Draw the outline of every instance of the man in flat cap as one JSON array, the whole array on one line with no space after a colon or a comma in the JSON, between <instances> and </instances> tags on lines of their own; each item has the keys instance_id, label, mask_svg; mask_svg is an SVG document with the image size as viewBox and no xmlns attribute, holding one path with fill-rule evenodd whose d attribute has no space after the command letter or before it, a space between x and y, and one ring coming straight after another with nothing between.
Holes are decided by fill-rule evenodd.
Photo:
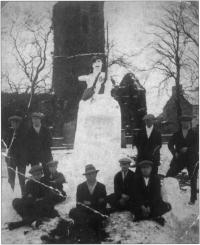
<instances>
[{"instance_id":1,"label":"man in flat cap","mask_svg":"<svg viewBox=\"0 0 200 245\"><path fill-rule=\"evenodd\" d=\"M199 162L199 156L198 158L199 152L199 136L194 130L190 128L191 126L191 122L192 118L188 115L184 115L180 117L181 125L181 129L174 133L170 139L168 145L168 147L173 156L170 166L170 167L167 173L166 177L174 177L186 167L190 178L191 192L190 200L189 204L194 204L197 199L197 177L199 165L198 160Z\"/></svg>"},{"instance_id":2,"label":"man in flat cap","mask_svg":"<svg viewBox=\"0 0 200 245\"><path fill-rule=\"evenodd\" d=\"M67 182L66 181L64 176L62 173L57 171L58 161L53 160L49 162L48 161L47 165L49 172L49 176L45 176L44 179L44 183L49 186L50 186L59 191L59 193L55 190L50 190L48 196L49 194L49 200L55 204L64 201L66 198L66 194L64 190L63 189L63 184ZM59 194L60 192L60 196Z\"/></svg>"},{"instance_id":3,"label":"man in flat cap","mask_svg":"<svg viewBox=\"0 0 200 245\"><path fill-rule=\"evenodd\" d=\"M39 112L34 112L31 117L32 119L32 127L28 130L27 137L27 141L28 160L31 165L31 166L36 165L40 163L42 163L44 174L45 176L50 174L46 165L49 161L53 160L51 150L52 140L51 135L49 131L46 127L42 125L42 119L45 115Z\"/></svg>"},{"instance_id":4,"label":"man in flat cap","mask_svg":"<svg viewBox=\"0 0 200 245\"><path fill-rule=\"evenodd\" d=\"M154 125L155 119L154 115L150 114L148 114L143 117L146 126L140 131L139 132L136 138L136 145L138 153L137 158L137 162L139 162L143 160L149 160L153 162L154 163L152 173L153 171L153 175L158 173L158 167L160 164L160 149L162 145L161 135L159 131L156 129ZM136 172L140 171L137 167Z\"/></svg>"},{"instance_id":5,"label":"man in flat cap","mask_svg":"<svg viewBox=\"0 0 200 245\"><path fill-rule=\"evenodd\" d=\"M111 206L111 210L116 211L122 211L126 210L130 211L131 209L132 202L132 198L134 179L134 172L129 169L131 162L132 161L128 158L121 158L119 161L121 169L115 176L114 179L114 193L110 195L107 197L108 201L108 202Z\"/></svg>"},{"instance_id":6,"label":"man in flat cap","mask_svg":"<svg viewBox=\"0 0 200 245\"><path fill-rule=\"evenodd\" d=\"M71 209L69 215L69 217L73 219L78 229L84 229L88 227L94 231L97 237L99 236L99 231L101 230L102 224L103 219L102 216L97 213L96 213L89 209L97 210L103 214L105 214L106 210L106 189L105 185L97 181L96 177L99 170L96 169L93 164L88 164L85 168L85 173L83 174L86 178L86 181L78 185L77 190L76 197L76 201L77 203L76 208Z\"/></svg>"},{"instance_id":7,"label":"man in flat cap","mask_svg":"<svg viewBox=\"0 0 200 245\"><path fill-rule=\"evenodd\" d=\"M42 166L38 165L34 165L30 170L31 177L27 182L25 186L25 195L21 198L17 198L13 200L13 207L16 211L22 218L22 220L20 221L14 222L10 222L7 227L11 230L19 227L27 225L31 225L34 221L40 221L45 217L53 218L60 215L58 213L54 208L54 207L48 198L48 193L49 189L46 187L42 185L44 184L43 177L43 170Z\"/></svg>"},{"instance_id":8,"label":"man in flat cap","mask_svg":"<svg viewBox=\"0 0 200 245\"><path fill-rule=\"evenodd\" d=\"M18 175L22 196L24 195L25 189L25 177L22 175L25 175L26 170L27 158L27 152L25 140L26 136L26 133L22 125L22 121L23 119L22 117L17 115L13 115L8 119L11 125L11 128L7 135L8 136L4 139L8 147L7 152L6 160L8 168L8 181L10 184L12 189L14 190L15 184L16 169L19 172Z\"/></svg>"},{"instance_id":9,"label":"man in flat cap","mask_svg":"<svg viewBox=\"0 0 200 245\"><path fill-rule=\"evenodd\" d=\"M156 175L152 174L153 162L148 160L144 160L138 163L138 165L141 171L140 172L141 174L136 175L133 187L133 198L134 196L133 205L133 212L135 216L135 221L137 221L145 219L152 219L157 222L161 225L165 225L165 221L163 217L161 217L163 214L171 210L171 206L170 204L163 201L161 195L161 185L159 177Z\"/></svg>"}]
</instances>

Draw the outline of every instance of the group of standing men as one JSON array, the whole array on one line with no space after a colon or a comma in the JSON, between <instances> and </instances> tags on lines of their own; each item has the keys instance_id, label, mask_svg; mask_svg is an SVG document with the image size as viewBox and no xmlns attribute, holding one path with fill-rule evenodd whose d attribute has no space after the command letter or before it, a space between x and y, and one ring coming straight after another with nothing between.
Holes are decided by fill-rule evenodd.
<instances>
[{"instance_id":1,"label":"group of standing men","mask_svg":"<svg viewBox=\"0 0 200 245\"><path fill-rule=\"evenodd\" d=\"M11 127L7 135L4 140L7 147L7 155L8 177L8 181L10 184L12 189L14 189L15 183L16 170L18 170L19 183L23 197L25 189L25 178L26 166L30 165L32 166L42 164L43 170L45 175L49 175L48 169L46 164L53 159L52 156L51 149L52 139L48 128L44 127L41 122L44 116L41 112L34 112L31 116L32 125L28 130L26 125L24 125L23 118L17 115L12 116L8 119L11 125Z\"/></svg>"}]
</instances>

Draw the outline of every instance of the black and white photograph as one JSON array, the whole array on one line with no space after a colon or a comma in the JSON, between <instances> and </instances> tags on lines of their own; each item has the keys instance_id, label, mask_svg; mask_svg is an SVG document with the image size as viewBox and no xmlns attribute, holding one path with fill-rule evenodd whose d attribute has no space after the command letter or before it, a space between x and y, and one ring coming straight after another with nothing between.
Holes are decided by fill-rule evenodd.
<instances>
[{"instance_id":1,"label":"black and white photograph","mask_svg":"<svg viewBox=\"0 0 200 245\"><path fill-rule=\"evenodd\" d=\"M199 55L199 1L159 1L1 1L1 244L176 244L199 244Z\"/></svg>"}]
</instances>

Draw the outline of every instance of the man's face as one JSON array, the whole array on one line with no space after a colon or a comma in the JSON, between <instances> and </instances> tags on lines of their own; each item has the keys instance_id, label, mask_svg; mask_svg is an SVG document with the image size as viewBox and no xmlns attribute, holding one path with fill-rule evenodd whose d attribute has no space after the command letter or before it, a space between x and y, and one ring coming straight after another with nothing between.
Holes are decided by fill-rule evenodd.
<instances>
[{"instance_id":1,"label":"man's face","mask_svg":"<svg viewBox=\"0 0 200 245\"><path fill-rule=\"evenodd\" d=\"M92 65L93 69L96 69L101 70L102 68L102 66L103 64L101 59L97 59Z\"/></svg>"},{"instance_id":2,"label":"man's face","mask_svg":"<svg viewBox=\"0 0 200 245\"><path fill-rule=\"evenodd\" d=\"M85 175L86 178L89 183L93 183L96 182L96 178L97 174L96 172L92 172L94 173L89 173Z\"/></svg>"},{"instance_id":3,"label":"man's face","mask_svg":"<svg viewBox=\"0 0 200 245\"><path fill-rule=\"evenodd\" d=\"M37 117L32 117L32 123L34 127L40 127L41 125L41 119Z\"/></svg>"},{"instance_id":4,"label":"man's face","mask_svg":"<svg viewBox=\"0 0 200 245\"><path fill-rule=\"evenodd\" d=\"M130 166L130 164L128 163L120 163L121 170L124 172L128 171L128 170Z\"/></svg>"},{"instance_id":5,"label":"man's face","mask_svg":"<svg viewBox=\"0 0 200 245\"><path fill-rule=\"evenodd\" d=\"M16 129L19 127L20 123L21 122L17 121L13 120L12 122L11 120L11 128Z\"/></svg>"},{"instance_id":6,"label":"man's face","mask_svg":"<svg viewBox=\"0 0 200 245\"><path fill-rule=\"evenodd\" d=\"M182 129L189 129L190 125L190 122L188 121L181 121Z\"/></svg>"},{"instance_id":7,"label":"man's face","mask_svg":"<svg viewBox=\"0 0 200 245\"><path fill-rule=\"evenodd\" d=\"M152 170L152 166L148 165L145 165L141 167L141 171L143 176L146 177L150 177Z\"/></svg>"},{"instance_id":8,"label":"man's face","mask_svg":"<svg viewBox=\"0 0 200 245\"><path fill-rule=\"evenodd\" d=\"M149 129L153 124L154 123L153 119L146 119L145 122L146 125Z\"/></svg>"},{"instance_id":9,"label":"man's face","mask_svg":"<svg viewBox=\"0 0 200 245\"><path fill-rule=\"evenodd\" d=\"M55 166L53 166L49 167L49 171L52 175L53 174L56 172L57 168L56 164Z\"/></svg>"},{"instance_id":10,"label":"man's face","mask_svg":"<svg viewBox=\"0 0 200 245\"><path fill-rule=\"evenodd\" d=\"M34 179L39 180L40 180L43 174L42 171L39 171L32 174L32 175Z\"/></svg>"}]
</instances>

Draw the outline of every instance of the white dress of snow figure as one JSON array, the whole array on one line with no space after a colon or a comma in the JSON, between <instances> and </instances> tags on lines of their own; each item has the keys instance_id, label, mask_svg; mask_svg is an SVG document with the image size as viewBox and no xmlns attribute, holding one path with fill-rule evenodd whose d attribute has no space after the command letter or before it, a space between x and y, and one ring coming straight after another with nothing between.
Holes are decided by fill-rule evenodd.
<instances>
[{"instance_id":1,"label":"white dress of snow figure","mask_svg":"<svg viewBox=\"0 0 200 245\"><path fill-rule=\"evenodd\" d=\"M100 72L100 74L95 87L94 94L91 98L85 101L81 100L79 104L78 116L77 121L77 127L75 136L74 151L73 155L74 155L76 163L82 171L86 164L94 164L96 168L100 169L101 172L108 171L110 167L116 166L116 171L119 167L118 163L121 145L121 117L120 108L118 102L111 96L112 82L108 79L105 84L105 89L103 94L98 94L105 77L105 73L101 72L102 66L102 60L99 58L94 59L92 64L93 72L88 75L84 75L79 77L79 81L86 81L88 88L92 87L96 77Z\"/></svg>"}]
</instances>

